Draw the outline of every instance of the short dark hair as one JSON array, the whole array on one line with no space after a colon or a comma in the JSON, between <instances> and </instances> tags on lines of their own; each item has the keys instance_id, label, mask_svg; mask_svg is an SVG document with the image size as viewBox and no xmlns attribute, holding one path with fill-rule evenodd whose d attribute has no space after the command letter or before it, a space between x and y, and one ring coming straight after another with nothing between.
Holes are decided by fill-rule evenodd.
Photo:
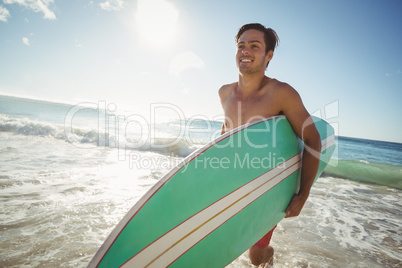
<instances>
[{"instance_id":1,"label":"short dark hair","mask_svg":"<svg viewBox=\"0 0 402 268\"><path fill-rule=\"evenodd\" d=\"M252 29L260 31L264 33L264 39L266 47L266 55L271 49L273 52L278 45L279 43L279 38L276 32L271 28L267 28L261 24L259 23L249 23L251 24L246 24L241 27L238 32L234 40L238 43L240 36L246 31Z\"/></svg>"}]
</instances>

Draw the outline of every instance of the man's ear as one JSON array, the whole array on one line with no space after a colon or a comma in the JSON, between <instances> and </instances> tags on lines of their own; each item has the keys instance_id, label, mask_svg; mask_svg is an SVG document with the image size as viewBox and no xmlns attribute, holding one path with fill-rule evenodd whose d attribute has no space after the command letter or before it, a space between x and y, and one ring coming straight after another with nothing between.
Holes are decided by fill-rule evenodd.
<instances>
[{"instance_id":1,"label":"man's ear","mask_svg":"<svg viewBox=\"0 0 402 268\"><path fill-rule=\"evenodd\" d=\"M272 51L274 50L270 50L266 55L266 60L267 58L269 63L273 57L274 52Z\"/></svg>"}]
</instances>

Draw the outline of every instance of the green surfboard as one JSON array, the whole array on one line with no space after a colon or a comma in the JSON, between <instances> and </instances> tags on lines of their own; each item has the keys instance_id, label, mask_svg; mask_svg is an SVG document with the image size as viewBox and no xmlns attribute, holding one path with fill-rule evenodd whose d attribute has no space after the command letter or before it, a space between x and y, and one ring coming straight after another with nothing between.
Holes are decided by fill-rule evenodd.
<instances>
[{"instance_id":1,"label":"green surfboard","mask_svg":"<svg viewBox=\"0 0 402 268\"><path fill-rule=\"evenodd\" d=\"M268 118L239 127L227 133L192 153L155 184L133 207L115 228L90 262L89 267L223 267L240 255L269 231L285 216L285 210L298 187L298 180L300 175L302 144L293 131L285 116L278 116ZM312 117L322 139L322 151L317 153L321 163L316 178L323 172L335 148L335 137L333 128L324 120Z\"/></svg>"}]
</instances>

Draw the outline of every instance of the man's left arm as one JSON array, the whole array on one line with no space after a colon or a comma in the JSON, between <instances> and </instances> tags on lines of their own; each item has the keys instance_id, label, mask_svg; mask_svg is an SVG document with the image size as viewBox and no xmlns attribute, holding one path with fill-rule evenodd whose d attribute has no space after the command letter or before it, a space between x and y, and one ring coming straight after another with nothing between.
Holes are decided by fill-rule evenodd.
<instances>
[{"instance_id":1,"label":"man's left arm","mask_svg":"<svg viewBox=\"0 0 402 268\"><path fill-rule=\"evenodd\" d=\"M298 137L304 141L304 149L302 159L300 189L298 193L294 195L286 210L286 217L293 217L299 215L308 197L319 167L319 158L321 151L321 141L320 136L310 115L305 108L299 95L292 87L287 92L285 106L283 110L284 113Z\"/></svg>"}]
</instances>

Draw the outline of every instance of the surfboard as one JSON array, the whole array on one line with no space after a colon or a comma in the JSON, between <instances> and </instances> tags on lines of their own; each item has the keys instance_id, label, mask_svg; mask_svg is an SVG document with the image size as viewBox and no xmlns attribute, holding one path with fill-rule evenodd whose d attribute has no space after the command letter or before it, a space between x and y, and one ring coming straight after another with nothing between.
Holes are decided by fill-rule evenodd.
<instances>
[{"instance_id":1,"label":"surfboard","mask_svg":"<svg viewBox=\"0 0 402 268\"><path fill-rule=\"evenodd\" d=\"M228 132L195 151L158 181L129 211L111 233L90 262L89 267L224 267L248 249L285 217L285 210L295 192L298 190L303 145L292 129L285 116L275 116L247 124ZM320 134L322 142L322 151L317 153L320 160L319 169L316 178L321 174L328 163L335 148L335 138L333 128L323 120L313 117L314 122Z\"/></svg>"}]
</instances>

